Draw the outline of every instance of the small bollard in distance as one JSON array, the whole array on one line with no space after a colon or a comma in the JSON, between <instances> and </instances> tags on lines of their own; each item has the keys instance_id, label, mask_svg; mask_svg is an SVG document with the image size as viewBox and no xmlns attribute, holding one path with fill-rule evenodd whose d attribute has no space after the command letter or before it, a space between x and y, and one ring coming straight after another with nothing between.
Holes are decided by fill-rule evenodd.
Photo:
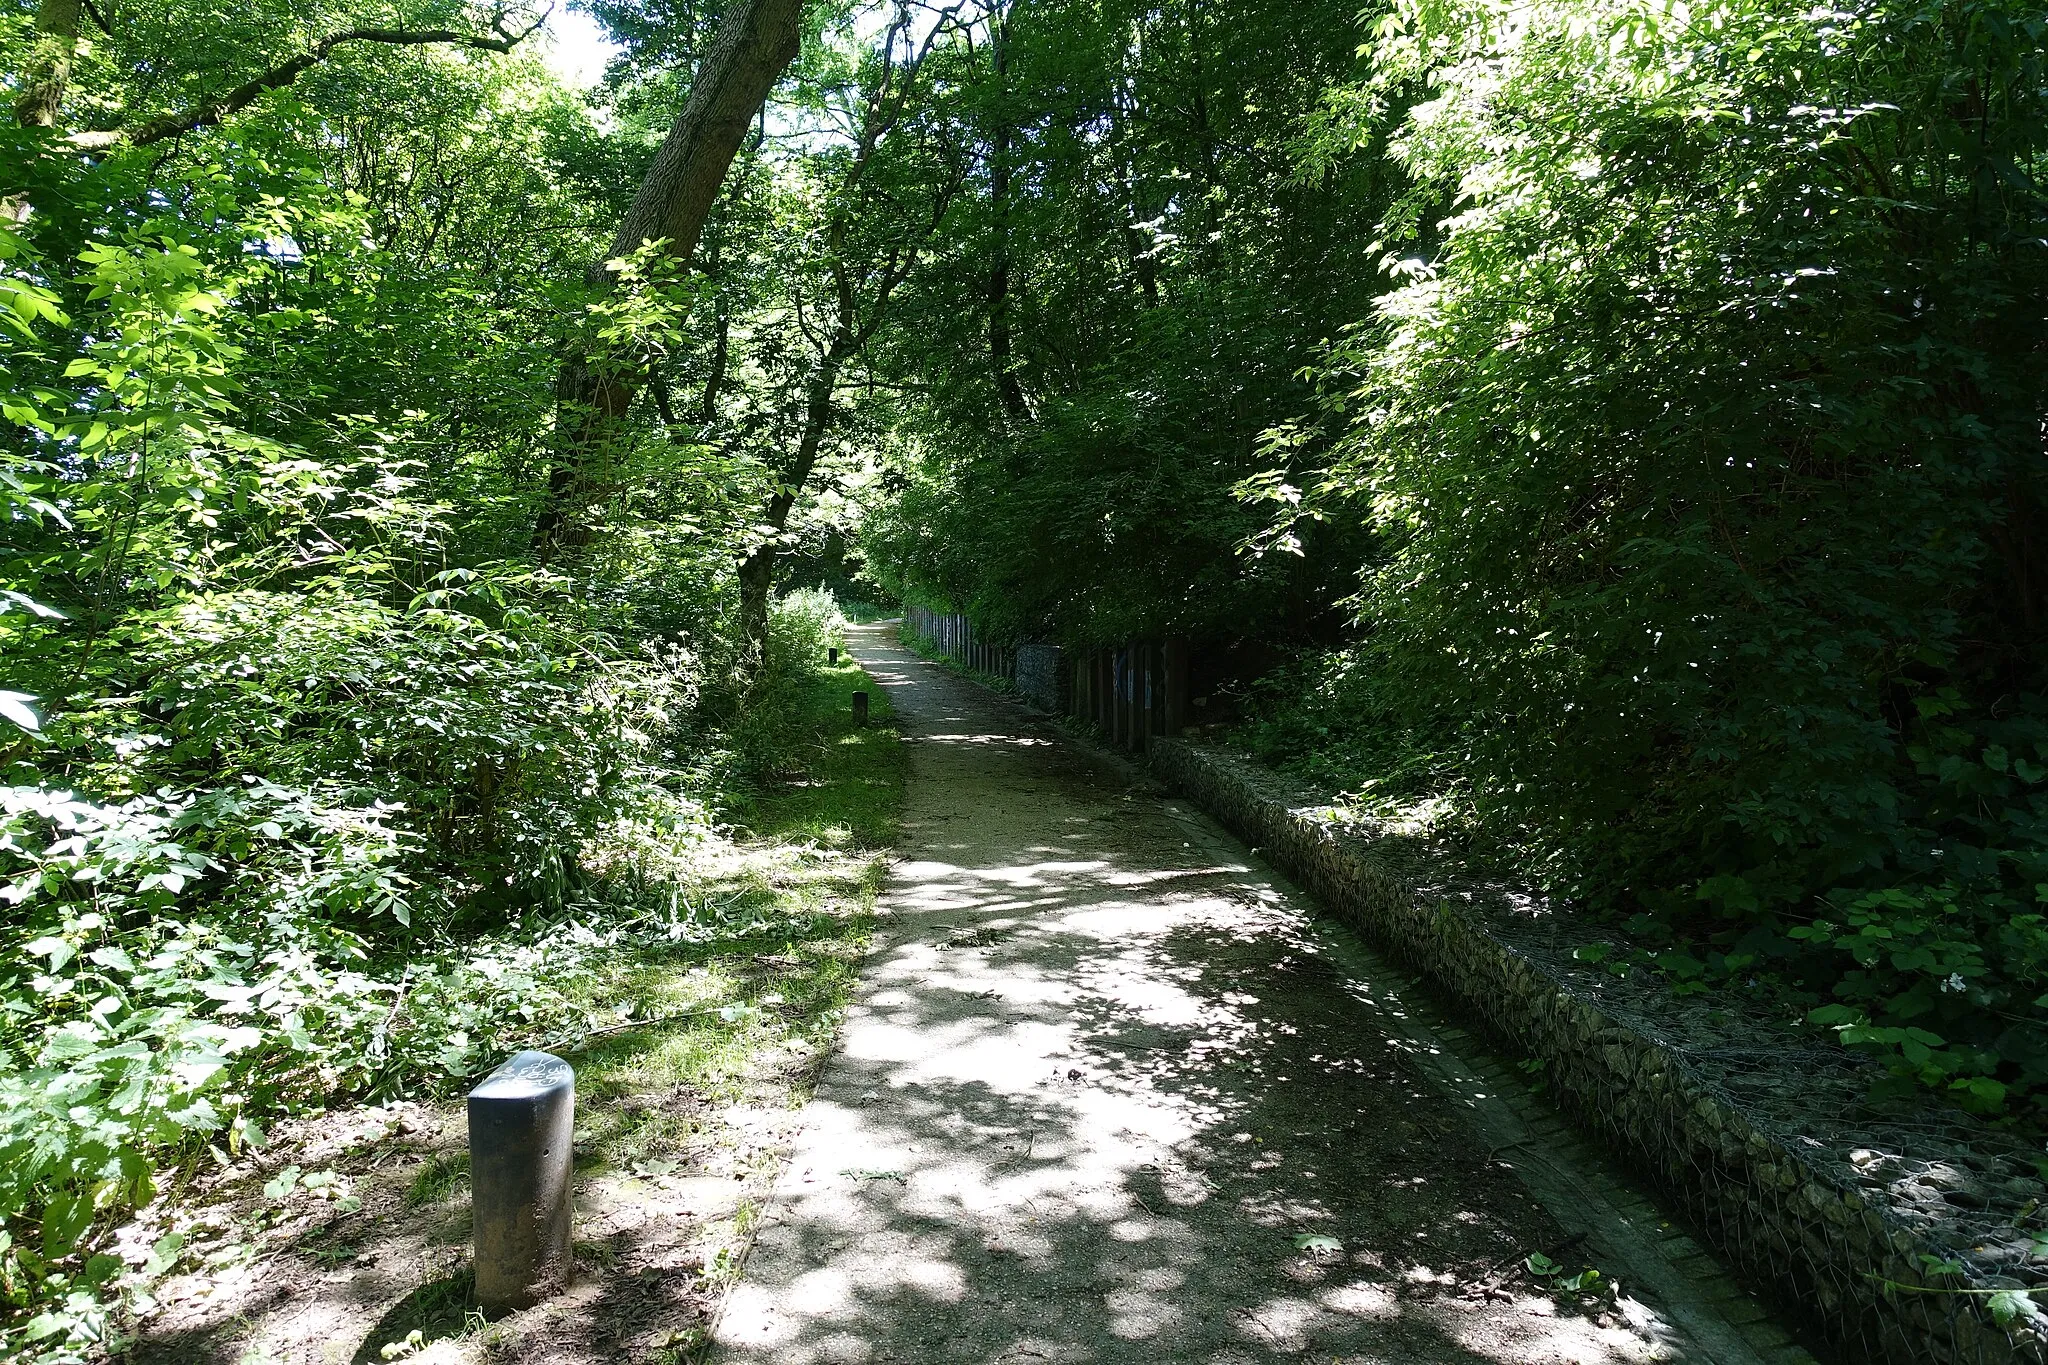
<instances>
[{"instance_id":1,"label":"small bollard in distance","mask_svg":"<svg viewBox=\"0 0 2048 1365\"><path fill-rule=\"evenodd\" d=\"M868 724L869 716L869 701L868 694L864 691L854 691L852 695L852 712L854 723L860 727L864 727Z\"/></svg>"},{"instance_id":2,"label":"small bollard in distance","mask_svg":"<svg viewBox=\"0 0 2048 1365\"><path fill-rule=\"evenodd\" d=\"M828 665L833 666L837 666L840 652L837 647L828 647Z\"/></svg>"},{"instance_id":3,"label":"small bollard in distance","mask_svg":"<svg viewBox=\"0 0 2048 1365\"><path fill-rule=\"evenodd\" d=\"M572 1268L570 1178L574 1113L574 1071L566 1061L545 1052L522 1051L504 1062L469 1093L467 1104L472 1181L476 1291L479 1304L488 1315L527 1307L565 1288Z\"/></svg>"}]
</instances>

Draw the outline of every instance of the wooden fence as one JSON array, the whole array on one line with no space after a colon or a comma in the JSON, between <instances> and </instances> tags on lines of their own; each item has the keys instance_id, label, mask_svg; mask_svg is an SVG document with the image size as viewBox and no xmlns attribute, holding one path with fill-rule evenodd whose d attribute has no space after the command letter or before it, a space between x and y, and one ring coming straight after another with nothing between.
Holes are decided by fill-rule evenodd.
<instances>
[{"instance_id":1,"label":"wooden fence","mask_svg":"<svg viewBox=\"0 0 2048 1365\"><path fill-rule=\"evenodd\" d=\"M1136 752L1146 752L1154 738L1177 735L1188 725L1190 705L1190 652L1187 640L1173 638L1162 641L1134 641L1119 647L1081 652L1072 661L1073 679L1068 714L1091 724L1111 744Z\"/></svg>"},{"instance_id":2,"label":"wooden fence","mask_svg":"<svg viewBox=\"0 0 2048 1365\"><path fill-rule=\"evenodd\" d=\"M967 617L961 614L940 614L924 608L906 606L903 615L904 629L920 638L932 649L975 671L1012 681L1016 678L1016 653L1014 649L991 644L984 639Z\"/></svg>"},{"instance_id":3,"label":"wooden fence","mask_svg":"<svg viewBox=\"0 0 2048 1365\"><path fill-rule=\"evenodd\" d=\"M904 629L932 649L971 669L1007 680L1044 709L1062 712L1093 726L1108 743L1135 752L1145 752L1154 738L1180 734L1189 722L1192 669L1190 648L1187 640L1135 641L1118 647L1075 652L1044 644L1001 646L987 642L964 614L941 614L917 606L904 608Z\"/></svg>"}]
</instances>

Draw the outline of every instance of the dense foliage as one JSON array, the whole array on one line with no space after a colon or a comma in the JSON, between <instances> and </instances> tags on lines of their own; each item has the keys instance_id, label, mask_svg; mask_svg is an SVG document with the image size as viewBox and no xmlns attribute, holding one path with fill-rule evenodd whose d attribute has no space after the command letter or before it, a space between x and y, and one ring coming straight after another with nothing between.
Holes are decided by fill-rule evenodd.
<instances>
[{"instance_id":1,"label":"dense foliage","mask_svg":"<svg viewBox=\"0 0 2048 1365\"><path fill-rule=\"evenodd\" d=\"M2038 1113L2048 1092L2048 560L2044 555L2045 17L2011 0L1789 7L1764 0L1387 0L1383 3L1073 0L816 6L684 261L660 238L603 259L732 5L594 3L618 45L600 88L569 90L533 54L535 14L463 6L16 3L0 12L0 67L17 116L0 143L0 924L0 1279L12 1349L87 1350L112 1229L167 1169L254 1138L271 1115L357 1093L449 1084L557 1006L592 953L718 817L743 819L831 613L796 584L967 609L989 632L1089 645L1177 633L1239 669L1248 744L1355 790L1414 800L1584 914L1610 917L1683 989L1749 989L1976 1110ZM607 422L563 399L569 374L620 380Z\"/></svg>"},{"instance_id":2,"label":"dense foliage","mask_svg":"<svg viewBox=\"0 0 2048 1365\"><path fill-rule=\"evenodd\" d=\"M1407 2L1297 25L1328 45L1288 46L1257 7L1142 10L1098 31L1054 4L1017 7L1010 86L1032 92L1014 142L1013 207L984 196L1024 281L1009 297L1024 407L992 393L981 336L912 357L936 379L869 545L906 589L975 612L985 626L1085 643L1184 632L1216 649L1251 636L1288 656L1250 690L1253 746L1359 791L1438 798L1436 810L1582 911L1622 917L1684 987L1772 985L1804 1015L1974 1109L2048 1093L2048 723L2043 542L2044 18L2022 4L1869 4L1832 9L1559 0L1539 6ZM1054 53L1097 42L1093 85L1034 68L1034 34ZM1229 34L1227 62L1203 61L1208 23ZM962 243L985 269L989 228Z\"/></svg>"},{"instance_id":3,"label":"dense foliage","mask_svg":"<svg viewBox=\"0 0 2048 1365\"><path fill-rule=\"evenodd\" d=\"M37 26L108 18L58 1L5 13L0 58L21 104L0 167L0 892L0 1341L65 1359L107 1344L111 1283L133 1291L175 1259L116 1256L119 1222L212 1148L230 1158L279 1116L357 1096L448 1089L518 1046L576 1026L597 967L628 933L695 934L693 850L752 808L752 789L805 761L788 750L837 616L829 600L783 596L757 639L742 638L738 567L760 544L801 390L815 364L787 315L791 293L812 286L825 190L844 158L827 139L747 148L712 218L703 270L685 278L647 251L590 274L669 120L679 74L655 68L588 95L565 88L523 44L535 16L460 9L214 9L177 2L121 12L61 62ZM654 372L655 392L605 450L574 548L536 547L563 358L606 357ZM847 14L819 14L786 107L793 122L870 101L889 64ZM714 11L650 20L666 42L718 18ZM889 234L870 214L844 256ZM30 96L58 91L39 122Z\"/></svg>"},{"instance_id":4,"label":"dense foliage","mask_svg":"<svg viewBox=\"0 0 2048 1365\"><path fill-rule=\"evenodd\" d=\"M1417 189L1457 205L1408 284L1326 363L1326 390L1348 417L1321 495L1368 508L1385 553L1364 582L1359 670L1398 722L1442 737L1479 810L1540 856L1557 885L1589 903L1640 910L1711 945L1716 975L1771 967L1833 1001L1814 1014L1981 1108L2048 1081L2048 711L2043 599L2044 252L2042 15L2021 6L1962 4L1797 12L1761 7L1544 6L1514 14L1404 12L1388 23L1382 82L1438 73L1395 148Z\"/></svg>"},{"instance_id":5,"label":"dense foliage","mask_svg":"<svg viewBox=\"0 0 2048 1365\"><path fill-rule=\"evenodd\" d=\"M1357 68L1353 5L1184 4L1166 7L1053 0L1011 7L967 98L986 167L959 219L953 248L906 302L884 359L922 394L902 432L907 447L889 474L895 489L864 529L878 572L900 590L952 601L997 628L1102 642L1169 630L1221 633L1248 619L1326 616L1347 578L1330 560L1242 562L1234 550L1263 520L1230 491L1269 463L1257 436L1305 408L1312 394L1299 372L1314 344L1366 309L1383 284L1361 261L1394 178L1366 159L1310 181L1294 175L1289 148L1328 91Z\"/></svg>"}]
</instances>

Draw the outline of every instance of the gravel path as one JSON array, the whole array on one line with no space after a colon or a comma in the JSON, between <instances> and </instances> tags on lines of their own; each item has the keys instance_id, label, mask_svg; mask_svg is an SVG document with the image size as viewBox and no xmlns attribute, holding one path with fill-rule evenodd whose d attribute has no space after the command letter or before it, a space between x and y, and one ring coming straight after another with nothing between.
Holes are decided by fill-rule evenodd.
<instances>
[{"instance_id":1,"label":"gravel path","mask_svg":"<svg viewBox=\"0 0 2048 1365\"><path fill-rule=\"evenodd\" d=\"M1305 902L1219 829L1127 770L894 644L892 626L857 629L853 649L894 704L913 752L902 849L881 899L877 941L801 1138L716 1334L720 1362L1346 1362L1755 1362L1692 1305L1670 1303L1627 1264L1600 1264L1599 1210L1561 1206L1552 1181L1541 1199L1444 1083L1445 1067L1397 1018L1343 936L1313 922ZM1619 1298L1553 1295L1521 1270L1532 1251L1620 1282Z\"/></svg>"}]
</instances>

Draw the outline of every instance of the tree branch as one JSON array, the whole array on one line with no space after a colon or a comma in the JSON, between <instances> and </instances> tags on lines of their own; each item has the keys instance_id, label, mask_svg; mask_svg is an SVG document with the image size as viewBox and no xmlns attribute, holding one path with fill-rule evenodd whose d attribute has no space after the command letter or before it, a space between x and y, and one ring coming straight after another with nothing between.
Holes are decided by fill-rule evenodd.
<instances>
[{"instance_id":1,"label":"tree branch","mask_svg":"<svg viewBox=\"0 0 2048 1365\"><path fill-rule=\"evenodd\" d=\"M420 30L367 28L347 30L322 38L307 51L259 75L219 99L146 122L137 129L76 133L65 141L76 150L97 151L123 143L142 147L207 126L216 126L271 91L293 84L304 72L326 60L336 47L358 42L403 46L448 45L506 54L537 30L551 13L552 6L521 31L509 30L503 12L494 17L490 36L443 29Z\"/></svg>"}]
</instances>

